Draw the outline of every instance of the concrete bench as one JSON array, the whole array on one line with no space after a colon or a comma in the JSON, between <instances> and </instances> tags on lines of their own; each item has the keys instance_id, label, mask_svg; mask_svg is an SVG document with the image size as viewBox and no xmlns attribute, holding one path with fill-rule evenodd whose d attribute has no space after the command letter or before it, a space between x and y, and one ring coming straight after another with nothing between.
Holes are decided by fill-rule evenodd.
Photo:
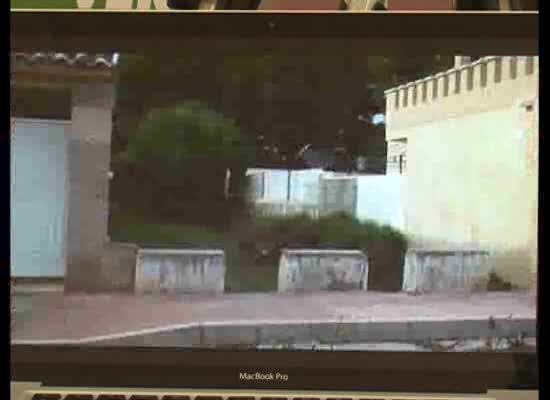
<instances>
[{"instance_id":1,"label":"concrete bench","mask_svg":"<svg viewBox=\"0 0 550 400\"><path fill-rule=\"evenodd\" d=\"M156 293L197 293L201 292L218 293L224 293L225 273L225 258L223 250L178 249L140 249L137 256L135 280L135 294Z\"/></svg>"},{"instance_id":2,"label":"concrete bench","mask_svg":"<svg viewBox=\"0 0 550 400\"><path fill-rule=\"evenodd\" d=\"M487 251L473 250L451 250L447 251L435 250L409 250L406 255L404 269L403 290L409 292L427 292L454 289L476 289L482 287L487 282L488 276L491 271L490 256Z\"/></svg>"},{"instance_id":3,"label":"concrete bench","mask_svg":"<svg viewBox=\"0 0 550 400\"><path fill-rule=\"evenodd\" d=\"M336 250L298 249L287 249L282 251L279 267L278 282L278 292L285 292L328 290L367 290L368 272L368 261L366 256L363 252L356 250Z\"/></svg>"}]
</instances>

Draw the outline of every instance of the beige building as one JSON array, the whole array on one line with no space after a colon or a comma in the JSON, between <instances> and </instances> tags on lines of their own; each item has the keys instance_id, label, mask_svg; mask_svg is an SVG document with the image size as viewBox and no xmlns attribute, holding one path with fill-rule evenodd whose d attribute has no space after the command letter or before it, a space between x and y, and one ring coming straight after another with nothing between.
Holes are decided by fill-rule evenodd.
<instances>
[{"instance_id":1,"label":"beige building","mask_svg":"<svg viewBox=\"0 0 550 400\"><path fill-rule=\"evenodd\" d=\"M404 215L406 231L410 235L413 247L428 249L479 249L491 251L493 267L500 276L521 287L533 287L536 281L537 252L538 184L538 98L539 64L538 57L485 57L470 64L458 59L456 68L386 91L387 110L388 174L404 174Z\"/></svg>"}]
</instances>

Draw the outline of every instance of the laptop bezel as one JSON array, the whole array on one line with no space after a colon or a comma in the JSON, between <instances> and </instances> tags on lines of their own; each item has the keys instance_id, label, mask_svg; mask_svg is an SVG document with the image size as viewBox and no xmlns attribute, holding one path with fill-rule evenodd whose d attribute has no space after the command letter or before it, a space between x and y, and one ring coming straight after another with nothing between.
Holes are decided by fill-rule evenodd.
<instances>
[{"instance_id":1,"label":"laptop bezel","mask_svg":"<svg viewBox=\"0 0 550 400\"><path fill-rule=\"evenodd\" d=\"M516 353L440 353L245 351L207 350L172 348L115 348L59 346L11 345L12 381L40 381L52 385L222 388L379 391L450 392L484 393L487 389L538 388L538 383L532 380L536 373L536 355ZM154 37L156 51L172 47L187 38L190 43L196 43L204 38L225 38L225 45L219 51L230 51L243 39L260 41L262 46L291 46L289 38L299 38L321 48L333 46L335 52L339 51L338 40L346 39L352 48L379 46L389 49L428 54L444 50L449 53L506 54L538 54L538 13L352 13L330 12L150 12L50 11L11 11L11 51L51 48L61 52L82 48L100 52L114 49L135 50L146 48ZM291 379L285 382L252 383L239 381L239 372L244 370L277 371L288 373Z\"/></svg>"}]
</instances>

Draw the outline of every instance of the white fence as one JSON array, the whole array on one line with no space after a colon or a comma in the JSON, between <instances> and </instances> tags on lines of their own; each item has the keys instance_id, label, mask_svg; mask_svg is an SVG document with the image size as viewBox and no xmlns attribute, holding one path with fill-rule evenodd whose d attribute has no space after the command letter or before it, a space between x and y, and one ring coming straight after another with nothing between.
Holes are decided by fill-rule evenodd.
<instances>
[{"instance_id":1,"label":"white fence","mask_svg":"<svg viewBox=\"0 0 550 400\"><path fill-rule=\"evenodd\" d=\"M278 203L286 202L307 204L308 205L318 205L319 189L319 179L324 173L321 169L298 170L291 171L282 169L249 169L246 174L252 178L250 182L254 185L251 189L251 194L256 201Z\"/></svg>"},{"instance_id":2,"label":"white fence","mask_svg":"<svg viewBox=\"0 0 550 400\"><path fill-rule=\"evenodd\" d=\"M400 175L367 175L367 176L357 176L357 190L356 217L361 220L369 219L374 220L382 224L389 225L400 229L404 229L404 177Z\"/></svg>"},{"instance_id":3,"label":"white fence","mask_svg":"<svg viewBox=\"0 0 550 400\"><path fill-rule=\"evenodd\" d=\"M351 209L354 216L361 220L371 220L400 229L404 228L404 177L399 175L351 175L326 172L317 169L293 171L270 169L251 169L246 173L251 179L251 193L257 213L261 215L285 215L306 214L316 217L324 213L324 208L328 207L326 211L342 209ZM353 183L354 190L347 191L346 196L354 197L338 200L338 196L332 196L326 192L330 186L326 183L336 183L341 180ZM342 200L346 203L339 207L332 202ZM327 198L335 198L331 201L327 202Z\"/></svg>"}]
</instances>

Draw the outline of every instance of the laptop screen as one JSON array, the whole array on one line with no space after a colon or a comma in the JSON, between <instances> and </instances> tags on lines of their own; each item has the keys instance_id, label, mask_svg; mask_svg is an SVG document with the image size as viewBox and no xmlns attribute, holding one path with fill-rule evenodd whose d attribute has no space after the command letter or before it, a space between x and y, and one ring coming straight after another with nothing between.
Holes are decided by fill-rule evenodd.
<instances>
[{"instance_id":1,"label":"laptop screen","mask_svg":"<svg viewBox=\"0 0 550 400\"><path fill-rule=\"evenodd\" d=\"M413 51L337 36L313 43L300 37L271 40L237 37L197 36L168 47L153 37L146 47L84 43L11 50L11 211L12 345L134 347L258 351L536 353L539 141L538 116L539 58L531 49L490 49Z\"/></svg>"}]
</instances>

